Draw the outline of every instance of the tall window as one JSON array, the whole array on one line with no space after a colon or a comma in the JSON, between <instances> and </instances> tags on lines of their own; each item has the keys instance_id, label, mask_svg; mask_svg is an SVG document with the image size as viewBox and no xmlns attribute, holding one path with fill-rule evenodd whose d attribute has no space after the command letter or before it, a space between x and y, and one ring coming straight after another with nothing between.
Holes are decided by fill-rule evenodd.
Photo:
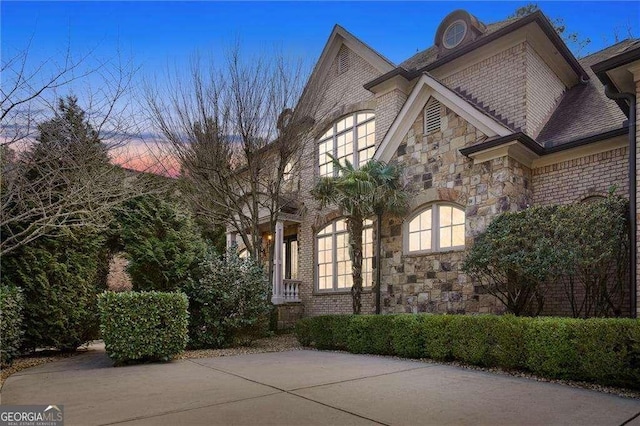
<instances>
[{"instance_id":1,"label":"tall window","mask_svg":"<svg viewBox=\"0 0 640 426\"><path fill-rule=\"evenodd\" d=\"M318 143L319 149L319 164L320 176L334 176L334 170L332 161L327 154L330 154L344 164L345 159L358 167L362 165L372 158L375 150L375 115L370 112L358 112L347 116L334 123L331 127L320 139Z\"/></svg>"},{"instance_id":2,"label":"tall window","mask_svg":"<svg viewBox=\"0 0 640 426\"><path fill-rule=\"evenodd\" d=\"M352 267L349 252L349 238L345 219L341 219L334 222L325 227L317 235L317 266L318 290L349 290L353 284ZM363 287L370 287L372 283L373 248L372 221L366 220L363 232L363 266L362 271Z\"/></svg>"},{"instance_id":3,"label":"tall window","mask_svg":"<svg viewBox=\"0 0 640 426\"><path fill-rule=\"evenodd\" d=\"M420 211L410 219L405 229L405 251L409 253L414 253L449 250L463 248L465 244L465 211L453 205L443 204L434 204Z\"/></svg>"}]
</instances>

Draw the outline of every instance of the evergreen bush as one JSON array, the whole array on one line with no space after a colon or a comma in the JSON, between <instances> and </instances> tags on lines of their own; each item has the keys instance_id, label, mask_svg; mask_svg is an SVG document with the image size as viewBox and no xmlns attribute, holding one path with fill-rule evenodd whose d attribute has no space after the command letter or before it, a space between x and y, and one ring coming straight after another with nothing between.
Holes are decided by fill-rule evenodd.
<instances>
[{"instance_id":1,"label":"evergreen bush","mask_svg":"<svg viewBox=\"0 0 640 426\"><path fill-rule=\"evenodd\" d=\"M184 350L188 339L188 315L187 308L188 304L186 296L181 293L166 293L151 291L153 292L104 292L99 296L100 328L108 356L118 365L134 361L167 361Z\"/></svg>"}]
</instances>

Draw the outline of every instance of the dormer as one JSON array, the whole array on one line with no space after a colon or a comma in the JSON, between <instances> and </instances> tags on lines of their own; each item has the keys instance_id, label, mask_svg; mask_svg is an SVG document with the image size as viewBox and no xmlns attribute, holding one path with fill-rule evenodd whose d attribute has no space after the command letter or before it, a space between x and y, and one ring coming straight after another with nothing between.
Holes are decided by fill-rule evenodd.
<instances>
[{"instance_id":1,"label":"dormer","mask_svg":"<svg viewBox=\"0 0 640 426\"><path fill-rule=\"evenodd\" d=\"M486 26L475 17L464 10L456 10L445 17L438 28L435 36L434 45L437 49L437 55L439 59L464 46L476 40L486 32Z\"/></svg>"}]
</instances>

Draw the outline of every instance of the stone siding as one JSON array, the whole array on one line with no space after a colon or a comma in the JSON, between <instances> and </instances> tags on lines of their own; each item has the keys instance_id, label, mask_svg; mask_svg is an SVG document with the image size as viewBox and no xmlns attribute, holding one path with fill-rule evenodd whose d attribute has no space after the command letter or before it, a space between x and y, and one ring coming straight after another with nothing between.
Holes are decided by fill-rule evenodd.
<instances>
[{"instance_id":1,"label":"stone siding","mask_svg":"<svg viewBox=\"0 0 640 426\"><path fill-rule=\"evenodd\" d=\"M442 107L441 130L428 135L424 134L423 114L419 115L395 154L395 160L405 165L413 196L412 211L416 212L430 203L439 201L459 204L466 212L466 246L471 247L474 236L485 230L490 219L501 212L522 210L531 202L530 180L531 176L530 170L511 158L505 157L475 165L459 152L460 148L478 143L486 138L480 131L450 110ZM383 218L382 243L383 247L382 272L384 311L389 312L498 312L502 309L493 297L482 293L460 269L465 254L464 250L440 252L425 254L404 254L403 249L403 218Z\"/></svg>"}]
</instances>

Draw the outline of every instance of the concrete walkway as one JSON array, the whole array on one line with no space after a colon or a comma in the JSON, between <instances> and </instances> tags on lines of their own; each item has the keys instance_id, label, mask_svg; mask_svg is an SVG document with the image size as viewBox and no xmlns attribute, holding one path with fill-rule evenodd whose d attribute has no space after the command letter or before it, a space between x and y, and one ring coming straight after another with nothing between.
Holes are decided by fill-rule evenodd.
<instances>
[{"instance_id":1,"label":"concrete walkway","mask_svg":"<svg viewBox=\"0 0 640 426\"><path fill-rule=\"evenodd\" d=\"M85 354L26 370L9 377L2 390L1 404L64 404L65 425L102 425L107 424L152 425L217 424L232 425L297 425L318 424L329 425L385 424L392 425L514 425L518 424L537 425L565 424L574 425L640 425L640 401L611 396L587 390L441 365L379 357L315 351L296 351L189 360L114 368L103 351L93 350Z\"/></svg>"}]
</instances>

